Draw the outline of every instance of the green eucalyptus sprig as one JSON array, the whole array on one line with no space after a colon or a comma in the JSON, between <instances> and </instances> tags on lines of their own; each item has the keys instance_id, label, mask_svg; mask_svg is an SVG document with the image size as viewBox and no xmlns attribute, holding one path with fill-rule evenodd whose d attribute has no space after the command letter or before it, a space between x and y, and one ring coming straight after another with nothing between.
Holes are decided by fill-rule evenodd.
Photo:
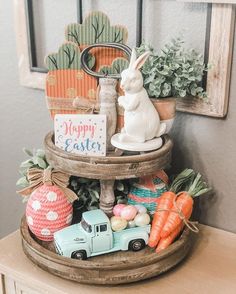
<instances>
[{"instance_id":1,"label":"green eucalyptus sprig","mask_svg":"<svg viewBox=\"0 0 236 294\"><path fill-rule=\"evenodd\" d=\"M78 206L80 209L91 210L99 208L100 188L100 184L99 180L93 179L89 179L72 176L70 179L70 183L69 188L73 190L78 196L79 205ZM127 196L129 192L130 188L130 181L126 180L117 180L114 185L115 203L127 203Z\"/></svg>"},{"instance_id":2,"label":"green eucalyptus sprig","mask_svg":"<svg viewBox=\"0 0 236 294\"><path fill-rule=\"evenodd\" d=\"M46 159L44 150L40 149L35 149L32 151L29 150L25 148L23 148L23 152L28 156L31 157L20 164L19 174L20 172L21 176L17 182L16 185L21 187L24 188L28 186L29 184L27 177L27 173L30 168L35 168L46 169L49 165Z\"/></svg>"},{"instance_id":3,"label":"green eucalyptus sprig","mask_svg":"<svg viewBox=\"0 0 236 294\"><path fill-rule=\"evenodd\" d=\"M164 46L160 53L155 52L151 46L144 43L137 49L138 55L148 51L151 53L149 58L141 69L144 79L144 87L151 98L162 98L171 96L176 97L184 97L189 95L196 96L203 99L207 98L207 94L202 87L201 84L204 74L204 72L208 70L208 68L204 63L204 57L193 49L184 49L184 41L180 38L176 38Z\"/></svg>"},{"instance_id":4,"label":"green eucalyptus sprig","mask_svg":"<svg viewBox=\"0 0 236 294\"><path fill-rule=\"evenodd\" d=\"M128 199L128 195L133 181L131 180L116 180L114 185L115 203L116 204L127 204Z\"/></svg>"},{"instance_id":5,"label":"green eucalyptus sprig","mask_svg":"<svg viewBox=\"0 0 236 294\"><path fill-rule=\"evenodd\" d=\"M78 207L88 210L98 209L99 203L100 188L100 184L98 180L89 179L72 176L71 175L69 188L75 192L77 194L79 203Z\"/></svg>"}]
</instances>

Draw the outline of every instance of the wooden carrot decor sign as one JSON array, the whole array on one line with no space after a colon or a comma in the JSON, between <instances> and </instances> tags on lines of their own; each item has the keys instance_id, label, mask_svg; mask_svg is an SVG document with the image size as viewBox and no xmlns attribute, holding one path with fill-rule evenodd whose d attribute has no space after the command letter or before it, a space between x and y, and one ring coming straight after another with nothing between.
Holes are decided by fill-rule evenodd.
<instances>
[{"instance_id":1,"label":"wooden carrot decor sign","mask_svg":"<svg viewBox=\"0 0 236 294\"><path fill-rule=\"evenodd\" d=\"M92 44L101 43L109 43L113 42L117 43L126 44L128 36L128 32L125 27L118 25L112 25L110 20L106 14L98 11L90 13L84 20L82 24L75 23L67 25L65 33L65 42L59 47L58 52L50 53L45 59L45 64L48 70L46 81L46 94L47 106L53 119L56 114L71 114L92 113L93 107L82 107L74 103L74 99L88 100L88 104L94 105L98 102L97 93L97 89L98 83L96 78L89 75L82 70L80 59L82 50ZM128 67L128 63L125 55L123 51L113 48L102 48L98 47L91 50L88 61L88 66L95 71L100 72L106 75L112 73L119 73L124 69Z\"/></svg>"},{"instance_id":2,"label":"wooden carrot decor sign","mask_svg":"<svg viewBox=\"0 0 236 294\"><path fill-rule=\"evenodd\" d=\"M59 114L55 116L54 122L55 140L55 145L60 148L67 152L81 155L90 156L106 156L106 115L87 115L83 114L79 115L61 115Z\"/></svg>"},{"instance_id":3,"label":"wooden carrot decor sign","mask_svg":"<svg viewBox=\"0 0 236 294\"><path fill-rule=\"evenodd\" d=\"M121 25L112 25L110 20L108 16L102 12L98 11L95 11L88 14L86 18L84 19L83 24L73 23L74 24L69 24L66 28L65 36L67 41L75 43L81 50L85 48L90 45L98 43L115 43L126 44L128 37L128 32L126 27ZM95 70L98 71L101 67L105 65L109 66L116 58L120 57L124 57L124 53L119 50L110 48L94 48L90 53L95 57L96 61Z\"/></svg>"}]
</instances>

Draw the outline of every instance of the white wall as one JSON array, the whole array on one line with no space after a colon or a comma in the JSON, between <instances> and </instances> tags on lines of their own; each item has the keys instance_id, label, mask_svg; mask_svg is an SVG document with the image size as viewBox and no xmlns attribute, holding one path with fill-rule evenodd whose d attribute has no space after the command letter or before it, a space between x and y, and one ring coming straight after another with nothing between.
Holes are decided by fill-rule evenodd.
<instances>
[{"instance_id":1,"label":"white wall","mask_svg":"<svg viewBox=\"0 0 236 294\"><path fill-rule=\"evenodd\" d=\"M16 188L15 184L18 177L18 169L20 162L25 159L21 148L25 146L30 148L42 146L43 140L45 135L52 127L46 107L43 91L28 89L19 85L15 39L13 20L13 1L8 1L0 0L0 34L1 38L0 53L0 63L1 67L0 74L0 122L0 182L0 237L1 237L13 231L19 227L19 223L24 211L24 205L22 204L21 197L15 193Z\"/></svg>"},{"instance_id":2,"label":"white wall","mask_svg":"<svg viewBox=\"0 0 236 294\"><path fill-rule=\"evenodd\" d=\"M1 137L0 146L0 236L1 237L19 228L20 219L24 212L24 206L21 201L21 197L15 193L15 183L18 177L18 167L21 161L25 158L22 152L22 147L37 148L43 145L43 140L46 133L53 127L47 111L43 91L24 88L19 85L18 78L17 62L13 18L13 1L0 0L0 34L1 38L0 55L1 70L0 75L0 104L1 114L0 133ZM214 198L202 200L199 205L200 220L213 226L236 232L235 209L235 193L236 137L235 133L236 121L236 100L234 96L236 89L236 67L234 55L231 96L230 100L229 113L226 119L222 120L183 114L178 115L173 133L173 137L175 144L173 158L173 167L175 171L185 167L191 167L195 168L204 174L215 190ZM156 45L161 44L161 39L167 39L179 30L185 29L185 34L190 41L190 45L197 47L202 51L204 46L205 6L194 4L180 4L185 6L184 11L176 6L173 1L144 0L144 2L154 6L146 6L145 10L149 17L145 14L145 26L144 30L146 37ZM51 46L60 42L59 37L52 34L50 38ZM166 11L165 17L166 26L158 24L158 19L163 20L164 16L160 11L160 7ZM153 21L160 31L148 27ZM118 0L120 6L126 5L129 1ZM123 14L115 13L119 19L125 18ZM170 25L173 17L178 23ZM115 1L105 0L103 3L115 3ZM172 12L166 10L170 3ZM111 7L105 6L112 14ZM52 8L52 20L54 13ZM131 10L127 8L126 13ZM85 1L89 6L89 1Z\"/></svg>"}]
</instances>

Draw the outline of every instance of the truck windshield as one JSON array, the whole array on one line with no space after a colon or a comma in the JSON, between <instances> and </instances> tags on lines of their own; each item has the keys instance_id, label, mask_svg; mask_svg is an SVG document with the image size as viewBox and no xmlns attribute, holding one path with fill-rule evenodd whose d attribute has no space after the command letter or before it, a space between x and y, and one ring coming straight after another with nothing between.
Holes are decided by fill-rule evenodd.
<instances>
[{"instance_id":1,"label":"truck windshield","mask_svg":"<svg viewBox=\"0 0 236 294\"><path fill-rule=\"evenodd\" d=\"M81 224L82 227L86 232L91 233L92 231L91 225L89 225L82 217Z\"/></svg>"}]
</instances>

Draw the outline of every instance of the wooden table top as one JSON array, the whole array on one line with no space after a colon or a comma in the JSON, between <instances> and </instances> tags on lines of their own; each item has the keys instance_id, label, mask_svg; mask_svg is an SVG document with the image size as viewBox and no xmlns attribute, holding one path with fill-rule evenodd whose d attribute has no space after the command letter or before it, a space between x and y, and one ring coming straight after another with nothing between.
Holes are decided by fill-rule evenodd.
<instances>
[{"instance_id":1,"label":"wooden table top","mask_svg":"<svg viewBox=\"0 0 236 294\"><path fill-rule=\"evenodd\" d=\"M32 263L24 254L22 250L19 230L13 233L0 241L0 272L13 279L22 283L26 283L35 289L40 290L44 293L57 294L75 293L88 294L97 293L95 294L120 293L151 294L155 293L162 294L174 294L179 293L200 294L223 294L236 294L236 234L231 233L210 227L201 225L199 234L194 247L188 258L173 270L159 277L137 283L111 287L84 285L62 279L52 275L42 270Z\"/></svg>"}]
</instances>

